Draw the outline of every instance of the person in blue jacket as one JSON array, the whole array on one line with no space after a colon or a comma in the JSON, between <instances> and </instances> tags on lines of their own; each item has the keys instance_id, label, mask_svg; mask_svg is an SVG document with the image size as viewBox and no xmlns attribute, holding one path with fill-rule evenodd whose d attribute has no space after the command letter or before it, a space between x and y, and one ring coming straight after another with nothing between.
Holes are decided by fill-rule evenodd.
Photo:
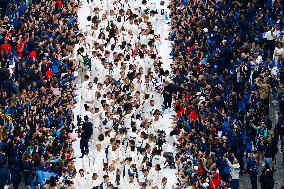
<instances>
[{"instance_id":1,"label":"person in blue jacket","mask_svg":"<svg viewBox=\"0 0 284 189\"><path fill-rule=\"evenodd\" d=\"M253 155L253 153L250 153L248 158L247 161L247 170L250 176L251 186L252 189L257 189L257 178L258 174L256 161Z\"/></svg>"},{"instance_id":2,"label":"person in blue jacket","mask_svg":"<svg viewBox=\"0 0 284 189\"><path fill-rule=\"evenodd\" d=\"M4 188L4 186L9 184L9 171L8 166L4 164L4 162L0 160L0 188Z\"/></svg>"}]
</instances>

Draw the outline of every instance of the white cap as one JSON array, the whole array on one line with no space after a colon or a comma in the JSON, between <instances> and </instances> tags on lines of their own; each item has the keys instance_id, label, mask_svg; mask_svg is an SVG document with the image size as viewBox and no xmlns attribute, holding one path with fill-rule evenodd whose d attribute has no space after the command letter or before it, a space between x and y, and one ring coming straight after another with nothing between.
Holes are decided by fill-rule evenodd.
<instances>
[{"instance_id":1,"label":"white cap","mask_svg":"<svg viewBox=\"0 0 284 189\"><path fill-rule=\"evenodd\" d=\"M204 28L203 30L206 34L208 32L208 28Z\"/></svg>"}]
</instances>

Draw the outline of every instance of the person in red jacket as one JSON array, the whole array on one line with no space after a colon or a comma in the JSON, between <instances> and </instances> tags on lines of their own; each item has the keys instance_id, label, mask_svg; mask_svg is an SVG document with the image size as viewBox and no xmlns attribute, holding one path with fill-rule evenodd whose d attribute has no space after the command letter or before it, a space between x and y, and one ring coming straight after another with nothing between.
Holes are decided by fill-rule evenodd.
<instances>
[{"instance_id":1,"label":"person in red jacket","mask_svg":"<svg viewBox=\"0 0 284 189\"><path fill-rule=\"evenodd\" d=\"M62 2L59 0L57 0L57 5L60 9L63 5Z\"/></svg>"},{"instance_id":2,"label":"person in red jacket","mask_svg":"<svg viewBox=\"0 0 284 189\"><path fill-rule=\"evenodd\" d=\"M46 73L45 75L51 79L52 79L53 74L51 69L49 67L49 69Z\"/></svg>"},{"instance_id":3,"label":"person in red jacket","mask_svg":"<svg viewBox=\"0 0 284 189\"><path fill-rule=\"evenodd\" d=\"M6 53L10 54L12 50L12 48L10 44L6 41L5 40L3 45L1 45L1 50L2 58L5 54L6 56Z\"/></svg>"},{"instance_id":4,"label":"person in red jacket","mask_svg":"<svg viewBox=\"0 0 284 189\"><path fill-rule=\"evenodd\" d=\"M216 189L220 186L221 182L221 178L218 172L214 171L216 172L213 172L213 177L210 183L210 189Z\"/></svg>"},{"instance_id":5,"label":"person in red jacket","mask_svg":"<svg viewBox=\"0 0 284 189\"><path fill-rule=\"evenodd\" d=\"M22 54L24 47L24 43L21 39L20 41L19 39L17 47L18 58L22 58Z\"/></svg>"},{"instance_id":6,"label":"person in red jacket","mask_svg":"<svg viewBox=\"0 0 284 189\"><path fill-rule=\"evenodd\" d=\"M31 51L29 56L31 56L29 57L35 61L36 57L36 51L34 49L33 51Z\"/></svg>"}]
</instances>

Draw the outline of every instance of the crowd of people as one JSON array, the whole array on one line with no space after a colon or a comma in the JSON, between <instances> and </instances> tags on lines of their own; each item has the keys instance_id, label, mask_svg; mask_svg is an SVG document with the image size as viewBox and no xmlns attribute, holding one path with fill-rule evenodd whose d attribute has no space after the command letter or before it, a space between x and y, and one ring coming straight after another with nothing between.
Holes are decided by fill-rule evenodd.
<instances>
[{"instance_id":1,"label":"crowd of people","mask_svg":"<svg viewBox=\"0 0 284 189\"><path fill-rule=\"evenodd\" d=\"M164 124L162 118L163 91L168 91L169 95L174 90L170 85L171 80L169 70L163 70L161 52L161 38L164 34L164 26L167 21L168 9L165 2L145 1L92 1L86 5L91 11L83 28L84 34L75 48L76 56L78 57L80 86L78 90L77 102L78 110L76 120L80 137L80 145L82 162L78 163L79 173L75 178L76 188L119 188L123 189L146 188L171 188L176 183L170 183L170 178L166 169L176 169L174 154L176 137L169 135L169 124ZM168 99L168 103L164 103L164 111L169 113L172 99Z\"/></svg>"},{"instance_id":2,"label":"crowd of people","mask_svg":"<svg viewBox=\"0 0 284 189\"><path fill-rule=\"evenodd\" d=\"M174 103L178 121L173 134L176 134L180 143L179 151L176 155L180 182L185 186L191 188L229 188L238 189L240 185L240 174L248 174L251 182L250 188L257 189L258 178L262 188L274 188L273 172L275 168L275 157L278 151L283 152L283 86L281 93L279 90L283 84L284 39L283 34L283 1L223 1L186 1L172 0L170 13L172 32L169 38L173 41L173 49L171 54L174 62L172 68L175 76L173 80L177 90ZM273 129L269 113L273 114L270 107L279 102L278 122ZM279 138L282 144L282 149L278 148ZM264 169L262 174L259 173L262 168Z\"/></svg>"},{"instance_id":3,"label":"crowd of people","mask_svg":"<svg viewBox=\"0 0 284 189\"><path fill-rule=\"evenodd\" d=\"M75 0L31 0L29 1L14 1L3 8L0 23L0 56L1 62L0 89L0 188L11 186L15 188L64 188L123 189L220 188L240 189L240 174L248 174L251 182L250 188L257 189L258 179L263 189L273 188L276 154L284 151L284 138L283 115L284 111L283 64L284 59L283 0L270 1L186 0L156 1L152 0L88 0L79 2ZM172 42L171 61L171 70L162 69L170 62L163 62L161 43L166 38ZM78 22L78 10L83 7L90 13L80 29ZM279 107L275 124L270 117L272 104ZM164 26L170 23L171 31L170 36L165 36ZM81 156L75 156L78 150Z\"/></svg>"},{"instance_id":4,"label":"crowd of people","mask_svg":"<svg viewBox=\"0 0 284 189\"><path fill-rule=\"evenodd\" d=\"M73 81L75 77L76 60L73 54L73 50L79 38L79 32L76 21L78 2L73 0L53 1L31 0L33 1L11 1L1 10L2 16L0 22L0 41L1 79L0 104L1 108L0 129L0 188L11 186L18 188L53 188L58 185L72 186L71 178L76 174L73 158L72 140L70 140L70 135L73 131L73 117L72 112L74 100L73 96Z\"/></svg>"}]
</instances>

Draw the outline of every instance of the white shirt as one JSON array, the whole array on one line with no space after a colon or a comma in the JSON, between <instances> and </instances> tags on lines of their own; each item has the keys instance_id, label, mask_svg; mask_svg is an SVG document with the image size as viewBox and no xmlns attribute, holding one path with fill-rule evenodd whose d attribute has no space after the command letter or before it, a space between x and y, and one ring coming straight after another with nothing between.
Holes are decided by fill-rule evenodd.
<instances>
[{"instance_id":1,"label":"white shirt","mask_svg":"<svg viewBox=\"0 0 284 189\"><path fill-rule=\"evenodd\" d=\"M264 33L264 37L262 37L268 40L274 40L274 37L272 35L272 31L268 31Z\"/></svg>"},{"instance_id":2,"label":"white shirt","mask_svg":"<svg viewBox=\"0 0 284 189\"><path fill-rule=\"evenodd\" d=\"M105 157L105 152L102 148L99 152L96 148L91 155L90 153L90 157L92 157L91 166L95 168L93 169L97 169L96 170L99 174L100 172L103 167L103 163L106 162Z\"/></svg>"},{"instance_id":3,"label":"white shirt","mask_svg":"<svg viewBox=\"0 0 284 189\"><path fill-rule=\"evenodd\" d=\"M129 182L129 181L124 183L126 184L122 186L124 186L123 189L138 189L139 187L139 185L137 181Z\"/></svg>"},{"instance_id":4,"label":"white shirt","mask_svg":"<svg viewBox=\"0 0 284 189\"><path fill-rule=\"evenodd\" d=\"M100 181L98 179L96 180L91 180L91 185L93 188L99 186L100 185Z\"/></svg>"},{"instance_id":5,"label":"white shirt","mask_svg":"<svg viewBox=\"0 0 284 189\"><path fill-rule=\"evenodd\" d=\"M91 120L93 115L90 111L85 111L83 115L83 119L85 116L88 116L89 120Z\"/></svg>"},{"instance_id":6,"label":"white shirt","mask_svg":"<svg viewBox=\"0 0 284 189\"><path fill-rule=\"evenodd\" d=\"M79 173L75 178L75 182L76 188L89 188L90 184L88 175L86 174L85 173L82 177Z\"/></svg>"},{"instance_id":7,"label":"white shirt","mask_svg":"<svg viewBox=\"0 0 284 189\"><path fill-rule=\"evenodd\" d=\"M162 167L163 167L166 160L165 157L157 155L155 155L152 160L152 165L153 167L158 164Z\"/></svg>"}]
</instances>

